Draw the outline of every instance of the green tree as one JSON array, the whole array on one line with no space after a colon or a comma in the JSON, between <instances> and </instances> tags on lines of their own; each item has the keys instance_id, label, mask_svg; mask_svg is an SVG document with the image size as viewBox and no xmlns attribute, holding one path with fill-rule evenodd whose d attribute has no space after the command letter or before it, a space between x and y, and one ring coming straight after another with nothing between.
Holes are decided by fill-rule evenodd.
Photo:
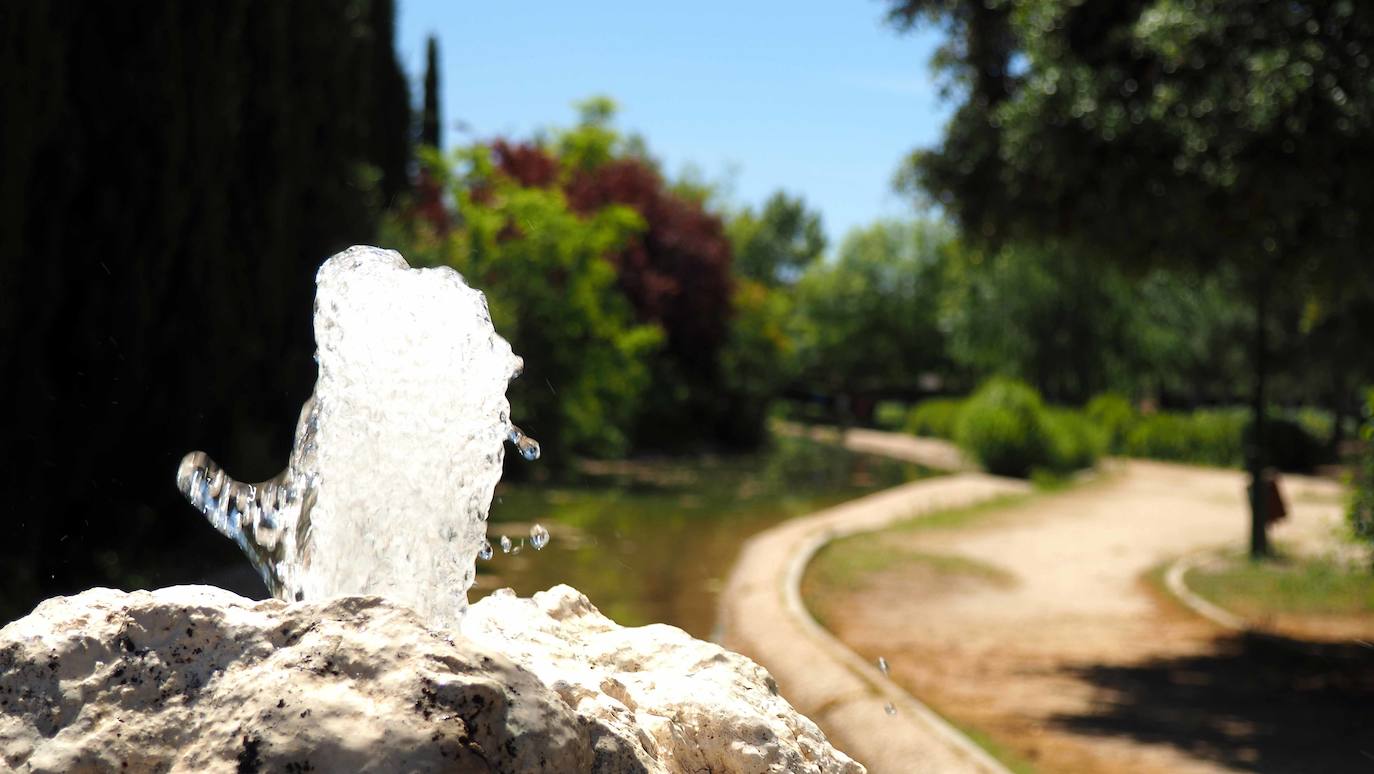
<instances>
[{"instance_id":1,"label":"green tree","mask_svg":"<svg viewBox=\"0 0 1374 774\"><path fill-rule=\"evenodd\" d=\"M985 4L980 0L894 3L897 19L947 21L962 44L946 49L942 65L964 97L940 147L914 155L906 179L949 209L969 236L983 242L1049 240L1063 248L1140 267L1174 264L1204 272L1234 270L1255 312L1251 347L1253 438L1245 456L1255 483L1265 465L1265 417L1272 360L1269 320L1276 306L1295 296L1326 300L1370 292L1367 252L1374 226L1366 214L1374 204L1374 8L1365 3L1256 3L1245 0L1159 0L1101 4L1056 0ZM1265 499L1258 485L1252 487L1252 554L1267 554Z\"/></svg>"},{"instance_id":2,"label":"green tree","mask_svg":"<svg viewBox=\"0 0 1374 774\"><path fill-rule=\"evenodd\" d=\"M748 207L734 217L727 228L734 250L734 270L736 274L770 286L792 283L825 252L826 241L819 214L807 209L803 199L778 191L771 195L758 214Z\"/></svg>"},{"instance_id":3,"label":"green tree","mask_svg":"<svg viewBox=\"0 0 1374 774\"><path fill-rule=\"evenodd\" d=\"M944 276L939 322L946 333L950 358L980 379L993 374L1027 380L1051 401L1080 403L1104 389L1128 387L1137 368L1130 355L1138 350L1130 289L1118 272L1085 266L1065 254L1024 246L1008 246L988 256L980 249L952 248Z\"/></svg>"},{"instance_id":4,"label":"green tree","mask_svg":"<svg viewBox=\"0 0 1374 774\"><path fill-rule=\"evenodd\" d=\"M410 190L408 165L411 158L411 129L412 115L407 80L394 52L395 24L395 0L373 0L369 6L371 30L376 42L370 53L372 94L369 127L370 154L378 168L382 206L391 207Z\"/></svg>"},{"instance_id":5,"label":"green tree","mask_svg":"<svg viewBox=\"0 0 1374 774\"><path fill-rule=\"evenodd\" d=\"M442 127L439 88L440 84L438 42L436 37L432 35L427 38L426 49L426 67L424 76L423 108L421 117L420 138L421 144L438 149L442 149Z\"/></svg>"},{"instance_id":6,"label":"green tree","mask_svg":"<svg viewBox=\"0 0 1374 774\"><path fill-rule=\"evenodd\" d=\"M795 290L801 379L816 388L843 395L871 397L916 395L921 375L947 372L943 337L936 321L943 261L950 237L937 225L925 222L882 222L851 232L842 243L836 261L815 264L801 277Z\"/></svg>"},{"instance_id":7,"label":"green tree","mask_svg":"<svg viewBox=\"0 0 1374 774\"><path fill-rule=\"evenodd\" d=\"M407 234L400 224L396 233L413 244L412 255L421 262L449 264L487 294L494 325L525 360L525 371L510 388L512 420L544 445L547 465L556 468L569 466L575 454L616 455L627 449L626 431L648 386L647 356L661 345L662 332L657 326L635 323L630 305L616 287L616 269L606 258L645 228L644 220L629 207L610 205L585 214L574 210L560 189L523 184L497 167L492 148L482 144L457 149L445 160L432 153L427 166L441 172L464 226L441 238L420 228Z\"/></svg>"}]
</instances>

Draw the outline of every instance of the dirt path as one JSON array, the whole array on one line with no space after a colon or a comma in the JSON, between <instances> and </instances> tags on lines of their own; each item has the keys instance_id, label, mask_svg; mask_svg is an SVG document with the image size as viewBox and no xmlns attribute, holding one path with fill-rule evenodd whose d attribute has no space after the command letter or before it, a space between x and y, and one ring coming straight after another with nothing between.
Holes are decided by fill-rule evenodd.
<instances>
[{"instance_id":1,"label":"dirt path","mask_svg":"<svg viewBox=\"0 0 1374 774\"><path fill-rule=\"evenodd\" d=\"M890 568L848 599L827 601L826 620L841 640L868 659L885 656L897 681L959 724L976 727L1046 772L1374 771L1374 649L1362 645L1231 634L1190 614L1154 593L1141 576L1168 559L1203 547L1244 544L1247 524L1241 473L1131 460L1113 463L1103 479L1057 494L1038 496L963 529L884 534L921 552L955 555L992 565L1014 576L1015 584L944 587L915 571ZM1340 488L1328 481L1286 476L1283 485L1292 515L1271 534L1280 542L1307 544L1327 540L1342 518Z\"/></svg>"},{"instance_id":2,"label":"dirt path","mask_svg":"<svg viewBox=\"0 0 1374 774\"><path fill-rule=\"evenodd\" d=\"M964 473L903 485L779 525L749 539L744 546L720 600L719 642L758 661L772 673L784 698L821 726L833 743L874 772L959 774L965 772L1000 774L1001 766L877 671L872 661L864 661L814 622L800 600L799 586L802 572L814 551L833 537L881 529L897 521L1024 491L1026 484L976 473ZM884 710L890 702L897 714Z\"/></svg>"}]
</instances>

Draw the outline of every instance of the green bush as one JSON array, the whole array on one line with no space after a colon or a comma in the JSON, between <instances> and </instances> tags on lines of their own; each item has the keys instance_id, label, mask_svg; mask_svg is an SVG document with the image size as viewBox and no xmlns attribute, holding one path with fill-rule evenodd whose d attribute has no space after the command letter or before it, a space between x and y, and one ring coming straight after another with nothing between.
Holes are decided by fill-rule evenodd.
<instances>
[{"instance_id":1,"label":"green bush","mask_svg":"<svg viewBox=\"0 0 1374 774\"><path fill-rule=\"evenodd\" d=\"M880 429L892 431L899 431L905 428L908 409L906 405L897 401L879 401L874 408L873 421L875 426Z\"/></svg>"},{"instance_id":2,"label":"green bush","mask_svg":"<svg viewBox=\"0 0 1374 774\"><path fill-rule=\"evenodd\" d=\"M1198 410L1190 413L1164 412L1141 416L1126 435L1125 453L1132 456L1163 460L1222 466L1239 466L1243 460L1242 433L1246 420L1244 410L1223 409L1219 410Z\"/></svg>"},{"instance_id":3,"label":"green bush","mask_svg":"<svg viewBox=\"0 0 1374 774\"><path fill-rule=\"evenodd\" d=\"M1365 421L1360 430L1360 439L1363 447L1354 465L1352 480L1352 495L1348 518L1356 538L1374 548L1374 388L1367 393L1365 412ZM1374 558L1373 550L1370 558Z\"/></svg>"},{"instance_id":4,"label":"green bush","mask_svg":"<svg viewBox=\"0 0 1374 774\"><path fill-rule=\"evenodd\" d=\"M1125 397L1117 393L1103 393L1092 398L1084 408L1084 416L1103 432L1107 449L1115 453L1124 452L1127 437L1139 417L1131 402Z\"/></svg>"},{"instance_id":5,"label":"green bush","mask_svg":"<svg viewBox=\"0 0 1374 774\"><path fill-rule=\"evenodd\" d=\"M1058 472L1068 472L1092 467L1107 448L1108 435L1102 426L1081 412L1065 409L1047 409L1045 417L1050 444L1049 467Z\"/></svg>"},{"instance_id":6,"label":"green bush","mask_svg":"<svg viewBox=\"0 0 1374 774\"><path fill-rule=\"evenodd\" d=\"M904 429L911 434L952 440L955 439L960 416L967 402L961 399L945 398L937 398L924 401L912 408L907 415Z\"/></svg>"},{"instance_id":7,"label":"green bush","mask_svg":"<svg viewBox=\"0 0 1374 774\"><path fill-rule=\"evenodd\" d=\"M1041 397L1034 389L1022 382L1006 379L993 379L986 383L971 397L959 416L956 433L958 444L992 474L1027 477L1035 467L1048 466L1053 454L1050 425Z\"/></svg>"}]
</instances>

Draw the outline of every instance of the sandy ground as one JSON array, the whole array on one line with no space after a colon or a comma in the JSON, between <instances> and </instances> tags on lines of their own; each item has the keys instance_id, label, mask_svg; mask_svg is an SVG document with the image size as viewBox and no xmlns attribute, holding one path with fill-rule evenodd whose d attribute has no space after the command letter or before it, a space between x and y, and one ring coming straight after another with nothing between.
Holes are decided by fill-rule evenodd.
<instances>
[{"instance_id":1,"label":"sandy ground","mask_svg":"<svg viewBox=\"0 0 1374 774\"><path fill-rule=\"evenodd\" d=\"M1138 461L1113 461L1102 478L1058 494L1038 496L958 530L884 534L882 539L903 541L915 550L967 557L1005 570L1017 580L1013 585L942 583L916 568L886 570L860 591L821 598L826 620L840 639L867 659L886 658L897 682L959 724L977 728L1046 772L1374 771L1374 648L1363 642L1236 634L1207 623L1154 592L1142 577L1153 568L1181 554L1213 546L1245 544L1247 524L1243 476L1235 472ZM1279 541L1314 551L1330 544L1342 517L1341 489L1330 481L1286 476L1282 484L1291 516L1270 533Z\"/></svg>"}]
</instances>

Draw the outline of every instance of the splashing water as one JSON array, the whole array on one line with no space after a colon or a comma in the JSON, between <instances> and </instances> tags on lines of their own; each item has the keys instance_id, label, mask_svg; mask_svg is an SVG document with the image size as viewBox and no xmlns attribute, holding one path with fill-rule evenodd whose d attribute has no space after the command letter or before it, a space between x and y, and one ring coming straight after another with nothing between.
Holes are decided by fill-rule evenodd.
<instances>
[{"instance_id":1,"label":"splashing water","mask_svg":"<svg viewBox=\"0 0 1374 774\"><path fill-rule=\"evenodd\" d=\"M889 666L885 658L880 656L877 661L878 668L883 675L889 675Z\"/></svg>"},{"instance_id":2,"label":"splashing water","mask_svg":"<svg viewBox=\"0 0 1374 774\"><path fill-rule=\"evenodd\" d=\"M528 461L533 461L538 459L540 455L540 446L538 442L524 434L519 428L511 425L507 440L515 446L523 458Z\"/></svg>"},{"instance_id":3,"label":"splashing water","mask_svg":"<svg viewBox=\"0 0 1374 774\"><path fill-rule=\"evenodd\" d=\"M548 543L550 536L548 530L541 525L535 523L530 530L530 541L535 550L541 550Z\"/></svg>"},{"instance_id":4,"label":"splashing water","mask_svg":"<svg viewBox=\"0 0 1374 774\"><path fill-rule=\"evenodd\" d=\"M484 560L488 560L492 559L494 552L490 541L484 538L478 553L478 558Z\"/></svg>"},{"instance_id":5,"label":"splashing water","mask_svg":"<svg viewBox=\"0 0 1374 774\"><path fill-rule=\"evenodd\" d=\"M317 599L340 594L382 594L409 606L436 625L454 625L461 619L475 574L475 558L492 550L485 539L485 520L502 467L505 440L510 440L525 459L537 459L539 445L510 423L505 388L523 365L492 326L485 298L451 268L411 269L399 253L358 245L329 258L318 271L314 322L319 373L313 396L303 405L287 469L269 481L254 485L234 481L202 451L186 455L177 473L178 488L212 525L242 548L274 596L287 600Z\"/></svg>"},{"instance_id":6,"label":"splashing water","mask_svg":"<svg viewBox=\"0 0 1374 774\"><path fill-rule=\"evenodd\" d=\"M512 547L512 543L509 537L502 535L499 542L503 553L507 554L511 553Z\"/></svg>"}]
</instances>

